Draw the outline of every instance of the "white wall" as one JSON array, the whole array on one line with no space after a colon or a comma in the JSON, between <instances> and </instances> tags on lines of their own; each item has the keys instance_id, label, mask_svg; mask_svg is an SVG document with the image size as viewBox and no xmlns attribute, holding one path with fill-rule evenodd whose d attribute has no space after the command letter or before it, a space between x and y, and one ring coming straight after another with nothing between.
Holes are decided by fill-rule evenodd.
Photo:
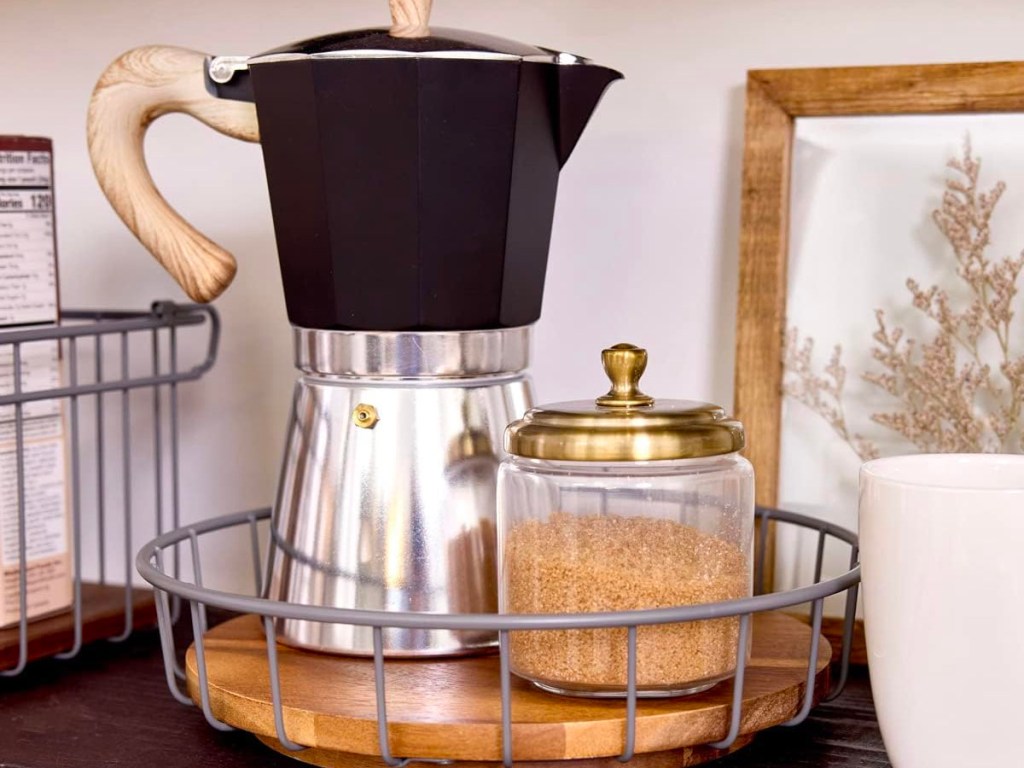
<instances>
[{"instance_id":1,"label":"white wall","mask_svg":"<svg viewBox=\"0 0 1024 768\"><path fill-rule=\"evenodd\" d=\"M1016 1L822 0L559 0L436 0L435 24L476 29L586 55L627 75L609 91L562 176L543 317L537 328L534 376L540 400L591 397L604 387L597 352L608 344L626 339L649 347L652 360L644 388L653 393L731 402L744 76L748 68L1019 59L1024 5ZM46 134L55 138L62 293L65 306L144 306L157 297L183 298L181 292L123 228L94 183L84 146L84 116L92 84L108 62L125 49L147 43L177 44L219 54L248 54L313 34L387 22L385 0L307 0L303 2L164 0L0 0L0 133ZM218 304L226 326L219 366L185 401L185 517L189 520L270 503L293 376L290 346L259 148L226 139L184 117L162 119L150 132L148 156L157 183L181 212L239 256L239 277Z\"/></svg>"}]
</instances>

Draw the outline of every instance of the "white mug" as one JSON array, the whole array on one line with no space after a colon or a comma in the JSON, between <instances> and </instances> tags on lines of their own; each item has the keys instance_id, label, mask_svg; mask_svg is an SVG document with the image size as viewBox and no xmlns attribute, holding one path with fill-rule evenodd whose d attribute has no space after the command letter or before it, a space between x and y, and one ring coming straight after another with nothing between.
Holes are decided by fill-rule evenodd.
<instances>
[{"instance_id":1,"label":"white mug","mask_svg":"<svg viewBox=\"0 0 1024 768\"><path fill-rule=\"evenodd\" d=\"M893 768L1001 768L1024 765L1021 731L1024 724L1024 455L905 455L866 462L860 472L860 538L865 620L870 676L883 739Z\"/></svg>"}]
</instances>

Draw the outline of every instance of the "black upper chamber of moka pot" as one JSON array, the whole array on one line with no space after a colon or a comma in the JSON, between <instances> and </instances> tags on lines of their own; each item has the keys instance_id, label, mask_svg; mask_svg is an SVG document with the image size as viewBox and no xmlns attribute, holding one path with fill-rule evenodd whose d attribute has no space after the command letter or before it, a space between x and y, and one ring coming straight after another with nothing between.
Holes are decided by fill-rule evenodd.
<instances>
[{"instance_id":1,"label":"black upper chamber of moka pot","mask_svg":"<svg viewBox=\"0 0 1024 768\"><path fill-rule=\"evenodd\" d=\"M393 27L353 31L312 39L249 58L212 57L206 72L207 91L220 98L255 102L289 319L296 326L320 329L433 331L514 327L536 322L540 313L558 177L606 87L622 75L580 57L489 36L436 27L415 36L395 36Z\"/></svg>"}]
</instances>

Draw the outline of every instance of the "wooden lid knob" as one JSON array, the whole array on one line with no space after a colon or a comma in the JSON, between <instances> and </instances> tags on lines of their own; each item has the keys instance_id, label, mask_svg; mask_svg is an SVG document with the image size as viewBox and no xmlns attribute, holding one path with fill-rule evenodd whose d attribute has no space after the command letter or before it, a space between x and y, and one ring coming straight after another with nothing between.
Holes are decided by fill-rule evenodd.
<instances>
[{"instance_id":1,"label":"wooden lid knob","mask_svg":"<svg viewBox=\"0 0 1024 768\"><path fill-rule=\"evenodd\" d=\"M402 38L412 38L425 37L429 35L429 18L432 4L432 0L389 0L390 9L392 18L391 36Z\"/></svg>"}]
</instances>

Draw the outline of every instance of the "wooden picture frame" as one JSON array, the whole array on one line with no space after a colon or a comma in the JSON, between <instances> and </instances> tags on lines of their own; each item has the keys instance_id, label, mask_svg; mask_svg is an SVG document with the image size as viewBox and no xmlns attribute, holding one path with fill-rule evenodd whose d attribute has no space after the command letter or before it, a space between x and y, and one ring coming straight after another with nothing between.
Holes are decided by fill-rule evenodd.
<instances>
[{"instance_id":1,"label":"wooden picture frame","mask_svg":"<svg viewBox=\"0 0 1024 768\"><path fill-rule=\"evenodd\" d=\"M741 209L739 287L737 322L734 413L747 429L746 457L753 463L757 479L756 500L759 505L774 506L778 499L783 367L783 335L785 330L792 152L796 119L806 117L869 116L1008 112L1024 112L1024 61L935 65L766 70L748 71L747 81ZM768 584L772 580L774 559L773 537L769 535L766 565ZM854 660L866 661L862 649Z\"/></svg>"}]
</instances>

